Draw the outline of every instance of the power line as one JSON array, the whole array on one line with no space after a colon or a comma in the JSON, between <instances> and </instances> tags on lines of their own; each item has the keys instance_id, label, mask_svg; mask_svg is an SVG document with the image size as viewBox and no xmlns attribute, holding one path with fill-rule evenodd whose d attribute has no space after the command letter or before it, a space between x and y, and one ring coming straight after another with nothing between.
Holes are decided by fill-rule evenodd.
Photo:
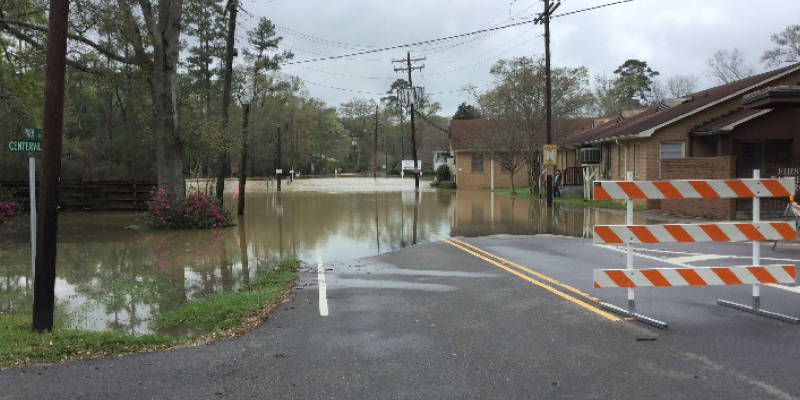
<instances>
[{"instance_id":1,"label":"power line","mask_svg":"<svg viewBox=\"0 0 800 400\"><path fill-rule=\"evenodd\" d=\"M560 14L551 16L550 19L554 18L566 16L582 12L598 9L629 2L636 1L634 0L622 0L622 1L596 6L570 12Z\"/></svg>"},{"instance_id":2,"label":"power line","mask_svg":"<svg viewBox=\"0 0 800 400\"><path fill-rule=\"evenodd\" d=\"M466 59L458 60L434 60L441 62L463 62L473 60L480 57L493 52L511 43L515 40L523 36L524 34L533 29L533 25L518 35L502 44L502 45L496 47L491 50L475 56Z\"/></svg>"},{"instance_id":3,"label":"power line","mask_svg":"<svg viewBox=\"0 0 800 400\"><path fill-rule=\"evenodd\" d=\"M496 59L501 56L506 54L511 51L538 38L540 38L544 35L539 35L523 42L498 55L468 66L462 67L457 69L429 74L431 76L440 75L459 71L473 67Z\"/></svg>"},{"instance_id":4,"label":"power line","mask_svg":"<svg viewBox=\"0 0 800 400\"><path fill-rule=\"evenodd\" d=\"M490 28L447 37L443 38L433 39L403 45L399 45L387 47L356 53L344 55L321 58L308 60L304 60L286 64L287 65L322 61L349 57L366 54L381 52L391 50L416 46L443 41L450 40L461 37L465 37L487 32L494 31L511 27L528 24L535 23L535 19L528 21L523 21L498 27Z\"/></svg>"},{"instance_id":5,"label":"power line","mask_svg":"<svg viewBox=\"0 0 800 400\"><path fill-rule=\"evenodd\" d=\"M343 91L352 92L363 94L382 96L386 94L351 89L330 86L309 81L303 79L298 77L299 80L308 84L315 86Z\"/></svg>"}]
</instances>

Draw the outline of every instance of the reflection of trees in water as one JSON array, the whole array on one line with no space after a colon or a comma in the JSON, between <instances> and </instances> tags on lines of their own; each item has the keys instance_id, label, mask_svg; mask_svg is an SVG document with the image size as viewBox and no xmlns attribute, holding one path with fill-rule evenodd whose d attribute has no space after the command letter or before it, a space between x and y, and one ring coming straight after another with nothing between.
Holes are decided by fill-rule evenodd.
<instances>
[{"instance_id":1,"label":"reflection of trees in water","mask_svg":"<svg viewBox=\"0 0 800 400\"><path fill-rule=\"evenodd\" d=\"M412 196L398 192L328 194L327 193L249 194L246 214L237 227L217 230L185 231L138 231L121 228L136 218L129 213L64 213L61 217L58 251L57 280L61 293L75 293L67 298L58 298L58 312L69 309L74 327L112 329L127 332L141 332L148 329L149 319L162 312L220 291L235 291L247 284L253 268L260 269L275 267L282 257L311 253L317 243L343 238L356 242L367 242L383 251L400 248L411 242L413 234L414 201ZM9 243L0 244L0 311L22 310L30 306L27 277L30 273L29 244L21 240ZM433 233L446 232L452 218L453 193L421 192L418 210L417 234L420 241L427 241Z\"/></svg>"},{"instance_id":2,"label":"reflection of trees in water","mask_svg":"<svg viewBox=\"0 0 800 400\"><path fill-rule=\"evenodd\" d=\"M0 312L9 312L19 310L28 309L32 306L30 273L30 251L26 251L22 246L15 246L5 245L0 248Z\"/></svg>"}]
</instances>

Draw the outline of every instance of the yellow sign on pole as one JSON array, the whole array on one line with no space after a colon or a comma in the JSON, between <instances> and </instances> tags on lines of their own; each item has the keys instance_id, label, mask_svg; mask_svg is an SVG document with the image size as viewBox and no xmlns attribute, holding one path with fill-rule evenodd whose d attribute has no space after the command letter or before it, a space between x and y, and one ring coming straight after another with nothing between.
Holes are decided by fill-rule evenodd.
<instances>
[{"instance_id":1,"label":"yellow sign on pole","mask_svg":"<svg viewBox=\"0 0 800 400\"><path fill-rule=\"evenodd\" d=\"M544 160L543 165L557 165L557 145L543 145L544 156Z\"/></svg>"}]
</instances>

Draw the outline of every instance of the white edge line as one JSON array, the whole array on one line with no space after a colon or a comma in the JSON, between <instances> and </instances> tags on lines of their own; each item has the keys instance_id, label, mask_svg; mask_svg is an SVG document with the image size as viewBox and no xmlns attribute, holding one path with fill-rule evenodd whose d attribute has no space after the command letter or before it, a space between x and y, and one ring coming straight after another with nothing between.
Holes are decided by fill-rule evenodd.
<instances>
[{"instance_id":1,"label":"white edge line","mask_svg":"<svg viewBox=\"0 0 800 400\"><path fill-rule=\"evenodd\" d=\"M329 313L328 308L326 288L326 284L324 272L324 267L322 261L318 261L317 263L319 299L319 308L321 316L328 316Z\"/></svg>"}]
</instances>

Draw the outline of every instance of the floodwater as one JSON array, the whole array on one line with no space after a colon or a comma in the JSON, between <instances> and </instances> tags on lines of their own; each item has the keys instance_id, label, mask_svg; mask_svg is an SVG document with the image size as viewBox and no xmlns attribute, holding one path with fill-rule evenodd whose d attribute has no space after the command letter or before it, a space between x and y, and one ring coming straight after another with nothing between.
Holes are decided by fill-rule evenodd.
<instances>
[{"instance_id":1,"label":"floodwater","mask_svg":"<svg viewBox=\"0 0 800 400\"><path fill-rule=\"evenodd\" d=\"M282 192L274 192L274 182L256 181L248 184L245 215L231 228L195 231L143 231L126 228L136 222L136 214L124 212L70 212L60 214L56 292L58 316L71 327L94 330L111 329L127 333L161 332L152 324L152 318L159 313L218 292L238 291L254 278L256 270L270 268L283 258L293 256L310 263L349 260L391 251L418 243L436 241L451 236L478 236L496 234L552 234L590 238L593 224L623 224L624 214L556 205L548 211L543 202L522 200L480 191L432 190L424 181L416 198L412 179L331 178L298 180L290 185L284 183ZM20 216L0 227L0 313L30 310L32 298L29 233L27 216ZM233 206L232 191L227 194L226 206ZM651 223L646 220L636 220L637 224Z\"/></svg>"}]
</instances>

